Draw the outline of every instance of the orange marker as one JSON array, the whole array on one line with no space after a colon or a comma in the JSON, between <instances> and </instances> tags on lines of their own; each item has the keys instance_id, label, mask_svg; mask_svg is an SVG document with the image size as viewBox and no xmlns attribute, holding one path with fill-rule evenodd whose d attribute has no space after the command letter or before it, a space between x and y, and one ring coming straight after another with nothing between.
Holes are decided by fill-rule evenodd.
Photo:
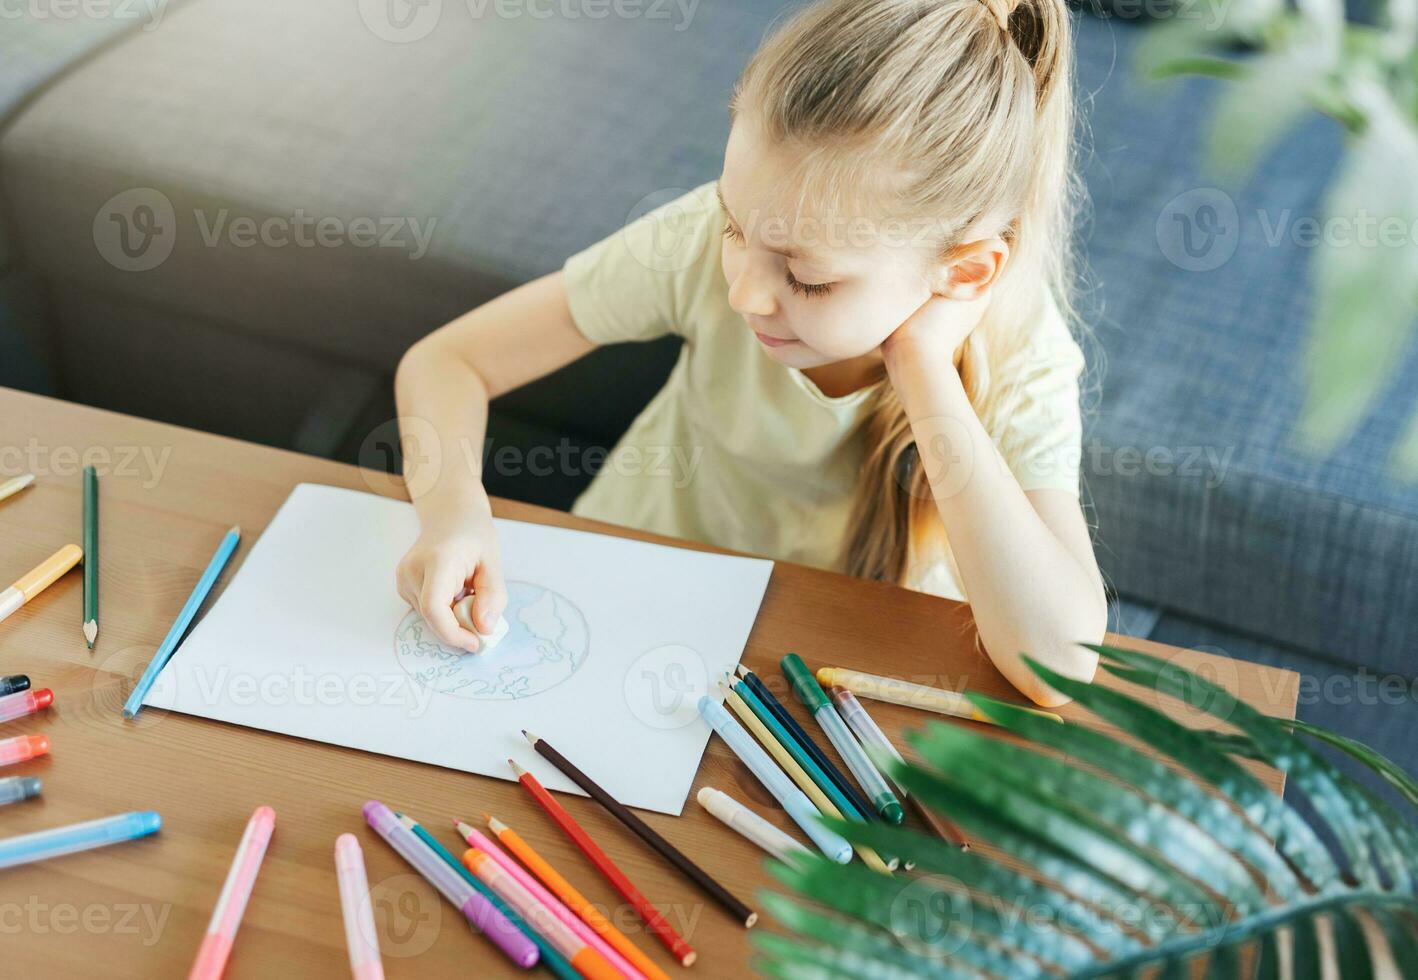
<instances>
[{"instance_id":1,"label":"orange marker","mask_svg":"<svg viewBox=\"0 0 1418 980\"><path fill-rule=\"evenodd\" d=\"M83 551L76 545L70 544L65 546L18 580L0 594L0 620L5 619L23 606L83 559Z\"/></svg>"},{"instance_id":2,"label":"orange marker","mask_svg":"<svg viewBox=\"0 0 1418 980\"><path fill-rule=\"evenodd\" d=\"M484 815L492 835L530 871L546 888L649 980L669 980L668 976L642 951L597 910L593 904L588 900L513 830L496 818Z\"/></svg>"},{"instance_id":3,"label":"orange marker","mask_svg":"<svg viewBox=\"0 0 1418 980\"><path fill-rule=\"evenodd\" d=\"M47 754L50 750L50 740L42 734L32 736L18 736L0 741L0 767L27 761L38 756Z\"/></svg>"},{"instance_id":4,"label":"orange marker","mask_svg":"<svg viewBox=\"0 0 1418 980\"><path fill-rule=\"evenodd\" d=\"M622 976L603 956L574 933L530 892L485 853L477 848L469 848L461 855L464 866L513 909L528 923L587 980L623 980Z\"/></svg>"}]
</instances>

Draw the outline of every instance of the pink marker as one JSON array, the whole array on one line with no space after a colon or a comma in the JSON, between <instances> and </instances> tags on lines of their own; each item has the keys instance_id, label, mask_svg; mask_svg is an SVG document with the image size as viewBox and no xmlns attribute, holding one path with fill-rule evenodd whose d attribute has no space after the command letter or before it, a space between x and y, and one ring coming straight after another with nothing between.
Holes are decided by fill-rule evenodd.
<instances>
[{"instance_id":1,"label":"pink marker","mask_svg":"<svg viewBox=\"0 0 1418 980\"><path fill-rule=\"evenodd\" d=\"M46 754L50 751L50 740L45 735L22 735L0 740L0 767L27 761L35 757Z\"/></svg>"},{"instance_id":2,"label":"pink marker","mask_svg":"<svg viewBox=\"0 0 1418 980\"><path fill-rule=\"evenodd\" d=\"M353 980L384 980L365 866L360 846L354 834L344 833L336 839L335 858L344 924Z\"/></svg>"},{"instance_id":3,"label":"pink marker","mask_svg":"<svg viewBox=\"0 0 1418 980\"><path fill-rule=\"evenodd\" d=\"M187 980L214 980L221 977L232 948L238 928L275 826L275 811L267 805L255 810L246 827L200 948Z\"/></svg>"},{"instance_id":4,"label":"pink marker","mask_svg":"<svg viewBox=\"0 0 1418 980\"><path fill-rule=\"evenodd\" d=\"M7 722L48 708L55 700L51 689L46 688L36 691L25 691L0 698L0 723Z\"/></svg>"},{"instance_id":5,"label":"pink marker","mask_svg":"<svg viewBox=\"0 0 1418 980\"><path fill-rule=\"evenodd\" d=\"M482 851L499 867L509 875L539 902L551 911L552 915L584 942L602 955L616 971L629 980L646 980L644 974L632 965L599 934L518 864L496 843L475 828L458 820L455 825L458 832L470 846Z\"/></svg>"}]
</instances>

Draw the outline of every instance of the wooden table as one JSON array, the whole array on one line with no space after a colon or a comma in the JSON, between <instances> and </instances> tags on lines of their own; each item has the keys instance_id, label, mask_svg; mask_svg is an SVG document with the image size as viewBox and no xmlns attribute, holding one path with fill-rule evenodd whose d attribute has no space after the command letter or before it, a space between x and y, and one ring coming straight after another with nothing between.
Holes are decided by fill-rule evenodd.
<instances>
[{"instance_id":1,"label":"wooden table","mask_svg":"<svg viewBox=\"0 0 1418 980\"><path fill-rule=\"evenodd\" d=\"M11 835L136 809L160 810L165 828L154 838L0 872L0 960L8 977L161 977L185 976L250 811L260 803L275 806L278 826L228 968L234 978L349 976L331 850L339 832L357 833L365 849L388 977L496 975L504 963L363 823L359 807L373 796L422 818L450 847L455 842L444 818L494 812L522 832L672 974L678 970L625 905L515 784L150 709L135 722L123 722L119 707L183 603L225 529L239 523L245 536L231 573L296 483L307 480L401 497L398 479L323 460L0 389L0 479L33 470L38 484L0 505L0 583L7 583L67 542L81 539L81 468L92 462L102 475L101 632L92 653L81 636L81 575L74 571L0 626L0 673L25 672L57 693L54 709L6 727L4 735L44 732L53 740L52 756L5 771L44 778L43 798L0 809L0 834ZM1010 696L1010 688L975 648L967 606L791 564L777 564L744 658L760 675L777 677L776 662L796 650L809 662L870 669L928 683ZM564 796L563 801L701 953L691 976L742 976L749 951L745 931L590 801ZM691 798L681 819L646 813L648 821L748 900L768 883L757 850L715 822ZM1292 673L1115 636L1117 641L1195 665L1268 713L1293 716L1298 678ZM772 815L763 792L716 737L694 784L719 786ZM655 538L510 501L495 502L501 517ZM871 712L893 736L924 718L910 710L874 704Z\"/></svg>"}]
</instances>

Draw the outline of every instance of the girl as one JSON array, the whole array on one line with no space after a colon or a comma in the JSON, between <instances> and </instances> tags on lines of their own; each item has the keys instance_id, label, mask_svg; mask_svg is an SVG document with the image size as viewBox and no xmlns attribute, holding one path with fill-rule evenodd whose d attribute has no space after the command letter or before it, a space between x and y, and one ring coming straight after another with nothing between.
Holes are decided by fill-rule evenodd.
<instances>
[{"instance_id":1,"label":"girl","mask_svg":"<svg viewBox=\"0 0 1418 980\"><path fill-rule=\"evenodd\" d=\"M1106 599L1079 500L1081 353L1067 329L1069 270L1066 259L1072 130L1069 26L1063 0L821 0L795 15L758 50L736 86L721 176L569 259L563 268L472 311L413 346L395 377L400 415L430 422L437 435L405 469L421 522L421 536L398 568L398 589L448 644L475 652L479 635L460 627L449 606L466 588L474 591L474 626L489 635L507 601L489 503L476 472L458 472L438 446L482 445L488 400L544 375L604 344L681 334L685 344L671 376L572 510L581 515L969 600L984 649L1007 678L1040 705L1061 702L1021 661L1023 651L1072 678L1091 679L1097 659L1077 643L1102 640ZM671 453L687 467L635 466ZM423 489L419 472L442 474Z\"/></svg>"}]
</instances>

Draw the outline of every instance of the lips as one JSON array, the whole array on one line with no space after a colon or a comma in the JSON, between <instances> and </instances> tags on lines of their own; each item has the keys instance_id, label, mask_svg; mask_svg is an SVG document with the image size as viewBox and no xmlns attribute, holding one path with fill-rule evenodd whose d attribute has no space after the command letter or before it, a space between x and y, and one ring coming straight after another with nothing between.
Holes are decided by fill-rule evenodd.
<instances>
[{"instance_id":1,"label":"lips","mask_svg":"<svg viewBox=\"0 0 1418 980\"><path fill-rule=\"evenodd\" d=\"M796 341L791 339L777 338L761 333L755 331L755 335L760 342L769 347L780 347L796 343Z\"/></svg>"}]
</instances>

